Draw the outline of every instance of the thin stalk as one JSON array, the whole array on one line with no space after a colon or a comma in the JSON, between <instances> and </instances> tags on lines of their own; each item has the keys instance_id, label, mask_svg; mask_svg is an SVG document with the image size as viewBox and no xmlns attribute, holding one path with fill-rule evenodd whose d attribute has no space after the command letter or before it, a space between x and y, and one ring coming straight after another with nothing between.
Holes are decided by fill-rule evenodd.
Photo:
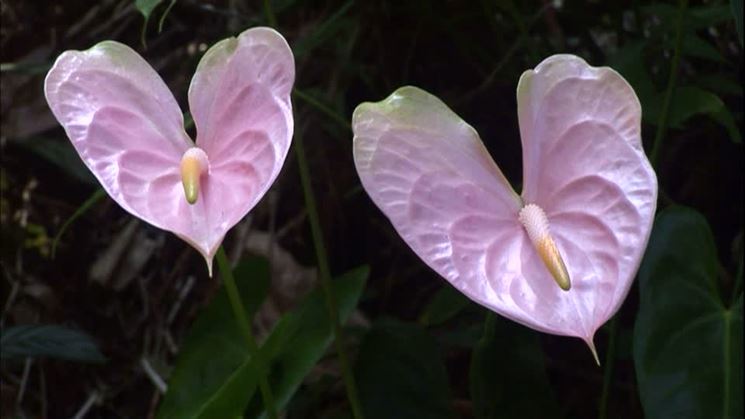
<instances>
[{"instance_id":1,"label":"thin stalk","mask_svg":"<svg viewBox=\"0 0 745 419\"><path fill-rule=\"evenodd\" d=\"M275 16L271 7L271 0L264 0L264 10L267 21L270 27L277 28L277 21Z\"/></svg>"},{"instance_id":2,"label":"thin stalk","mask_svg":"<svg viewBox=\"0 0 745 419\"><path fill-rule=\"evenodd\" d=\"M352 409L353 417L357 419L362 419L363 415L357 394L356 384L350 369L348 359L343 343L343 334L338 315L338 307L335 296L331 287L330 271L315 199L313 192L301 133L296 133L294 140L294 148L298 162L300 176L314 245L319 269L321 285L325 299L327 311L333 327L335 346L337 351L348 398Z\"/></svg>"},{"instance_id":3,"label":"thin stalk","mask_svg":"<svg viewBox=\"0 0 745 419\"><path fill-rule=\"evenodd\" d=\"M607 419L607 410L610 393L610 388L612 379L614 362L615 356L618 316L614 316L610 323L608 341L608 346L606 354L602 393L599 408L598 419Z\"/></svg>"},{"instance_id":4,"label":"thin stalk","mask_svg":"<svg viewBox=\"0 0 745 419\"><path fill-rule=\"evenodd\" d=\"M293 92L295 96L305 102L330 118L342 127L348 130L352 130L348 121L348 120L332 109L298 88L294 88Z\"/></svg>"},{"instance_id":5,"label":"thin stalk","mask_svg":"<svg viewBox=\"0 0 745 419\"><path fill-rule=\"evenodd\" d=\"M670 108L676 84L681 54L682 44L683 22L688 3L688 0L680 0L676 28L676 33L674 54L662 107L658 122L658 126L651 153L650 158L652 166L657 169L660 151L667 129Z\"/></svg>"},{"instance_id":6,"label":"thin stalk","mask_svg":"<svg viewBox=\"0 0 745 419\"><path fill-rule=\"evenodd\" d=\"M267 371L265 363L254 338L251 328L249 319L240 297L233 275L232 268L229 263L225 253L224 248L219 246L216 256L218 265L233 312L236 321L245 339L249 353L254 362L258 377L260 390L267 410L270 418L274 419L278 418L275 402L267 378Z\"/></svg>"}]
</instances>

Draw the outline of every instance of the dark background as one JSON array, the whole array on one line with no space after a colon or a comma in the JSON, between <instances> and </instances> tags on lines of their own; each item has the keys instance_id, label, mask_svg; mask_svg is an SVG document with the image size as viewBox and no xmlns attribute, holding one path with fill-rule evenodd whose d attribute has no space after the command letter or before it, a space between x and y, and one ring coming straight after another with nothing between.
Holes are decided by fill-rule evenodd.
<instances>
[{"instance_id":1,"label":"dark background","mask_svg":"<svg viewBox=\"0 0 745 419\"><path fill-rule=\"evenodd\" d=\"M208 278L201 256L178 238L137 221L106 197L98 200L64 232L53 256L51 244L64 223L99 187L85 169L47 107L42 92L43 78L56 57L67 49L85 49L107 38L131 45L159 72L185 110L188 84L204 49L252 26L268 25L261 1L179 1L167 12L160 32L157 25L168 4L162 4L153 11L142 43L143 18L132 1L3 2L0 38L2 64L2 276L3 326L32 323L70 325L91 335L109 361L100 366L43 358L32 363L3 361L2 376L2 417L72 417L96 388L103 396L87 417L146 417L155 411L161 397L142 371L140 359L146 355L166 377L176 356L161 332L166 329L175 347L219 286ZM279 27L295 53L297 68L296 88L313 102L294 96L296 132L304 142L333 275L363 264L372 269L359 309L358 327L383 318L422 324L438 348L448 376L450 403L457 417L473 417L468 385L472 349L481 335L485 311L468 303L435 326L422 319L435 295L450 297L447 283L418 260L363 191L353 165L349 119L359 102L380 100L402 85L416 85L438 96L476 129L507 178L519 189L522 168L515 95L519 75L553 53L576 53L592 65L612 65L633 84L644 108L643 142L648 153L652 148L675 48L678 8L677 2L606 1L280 1L271 2ZM731 292L742 250L742 146L735 141L742 127L742 49L728 2L708 1L688 4L680 63L676 86L697 86L711 95L675 101L657 165L663 207L673 202L702 212L712 229L718 252L723 293ZM283 252L273 272L296 286L272 291L281 312L288 309L314 282L312 269L316 264L295 155L291 151L276 185L244 221L226 237L228 252L236 258L262 254L271 245ZM498 317L505 338L500 348L514 345L513 334L526 334L539 345L537 365L543 363L559 417L596 418L603 388L604 367L597 367L581 340L532 333ZM631 352L632 329L640 301L636 284L618 315L615 356L607 406L610 418L643 417ZM341 416L348 407L337 374L332 371L327 378L305 383L290 406L291 417ZM608 330L605 326L595 337L601 360L607 352ZM181 300L179 312L169 319L174 302ZM192 276L192 284L183 299L178 296ZM351 330L353 354L357 333ZM266 314L268 324L277 316Z\"/></svg>"}]
</instances>

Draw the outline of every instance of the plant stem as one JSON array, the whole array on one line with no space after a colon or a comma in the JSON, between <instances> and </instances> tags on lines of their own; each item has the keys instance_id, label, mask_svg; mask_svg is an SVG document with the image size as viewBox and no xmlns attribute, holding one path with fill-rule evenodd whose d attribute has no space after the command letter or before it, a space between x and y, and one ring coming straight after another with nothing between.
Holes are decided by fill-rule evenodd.
<instances>
[{"instance_id":1,"label":"plant stem","mask_svg":"<svg viewBox=\"0 0 745 419\"><path fill-rule=\"evenodd\" d=\"M277 21L275 16L271 7L271 0L264 0L264 10L268 24L273 28L277 28Z\"/></svg>"},{"instance_id":2,"label":"plant stem","mask_svg":"<svg viewBox=\"0 0 745 419\"><path fill-rule=\"evenodd\" d=\"M335 296L331 287L330 271L316 204L313 192L301 134L296 132L294 140L294 148L298 162L300 176L317 259L320 273L320 280L325 299L327 311L333 327L335 345L337 351L348 398L351 406L354 418L363 419L362 411L357 394L356 384L352 375L343 342L343 334L338 315L338 308Z\"/></svg>"},{"instance_id":3,"label":"plant stem","mask_svg":"<svg viewBox=\"0 0 745 419\"><path fill-rule=\"evenodd\" d=\"M688 0L680 0L676 28L675 48L666 90L658 122L658 126L652 149L650 156L650 160L653 167L657 169L660 152L667 128L669 116L669 112L676 84L681 53L682 45L683 22L688 3Z\"/></svg>"},{"instance_id":4,"label":"plant stem","mask_svg":"<svg viewBox=\"0 0 745 419\"><path fill-rule=\"evenodd\" d=\"M232 269L225 253L224 248L220 246L216 255L218 265L233 312L236 321L246 341L247 346L258 376L260 390L268 413L270 418L274 419L278 418L276 407L271 389L268 383L266 366L263 358L255 341L251 328L251 323L241 300L240 295L234 280Z\"/></svg>"},{"instance_id":5,"label":"plant stem","mask_svg":"<svg viewBox=\"0 0 745 419\"><path fill-rule=\"evenodd\" d=\"M607 419L607 408L613 371L616 343L615 344L616 339L618 319L618 315L615 315L611 321L609 326L608 346L606 354L602 393L599 408L598 419Z\"/></svg>"},{"instance_id":6,"label":"plant stem","mask_svg":"<svg viewBox=\"0 0 745 419\"><path fill-rule=\"evenodd\" d=\"M350 124L345 118L335 111L308 94L301 90L296 87L293 91L295 96L318 110L326 115L335 122L347 130L351 130Z\"/></svg>"}]
</instances>

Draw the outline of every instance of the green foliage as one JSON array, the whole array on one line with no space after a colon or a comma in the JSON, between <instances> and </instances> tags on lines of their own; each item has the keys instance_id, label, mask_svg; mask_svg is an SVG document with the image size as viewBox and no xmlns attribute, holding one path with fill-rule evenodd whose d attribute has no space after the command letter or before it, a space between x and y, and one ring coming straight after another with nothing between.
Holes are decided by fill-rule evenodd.
<instances>
[{"instance_id":1,"label":"green foliage","mask_svg":"<svg viewBox=\"0 0 745 419\"><path fill-rule=\"evenodd\" d=\"M432 298L422 312L419 319L420 323L426 326L433 326L444 323L454 317L471 304L469 299L451 285L445 284Z\"/></svg>"},{"instance_id":2,"label":"green foliage","mask_svg":"<svg viewBox=\"0 0 745 419\"><path fill-rule=\"evenodd\" d=\"M559 417L557 404L545 371L543 353L537 333L524 327L490 313L484 325L484 333L473 352L470 368L470 391L475 417L480 419L503 418L548 418Z\"/></svg>"},{"instance_id":3,"label":"green foliage","mask_svg":"<svg viewBox=\"0 0 745 419\"><path fill-rule=\"evenodd\" d=\"M164 0L135 0L134 3L137 10L143 15L144 19L141 35L142 44L145 45L145 39L149 20L154 11ZM158 26L159 33L162 29L164 21L171 9L175 4L177 0L171 0L171 1L165 10L161 15Z\"/></svg>"},{"instance_id":4,"label":"green foliage","mask_svg":"<svg viewBox=\"0 0 745 419\"><path fill-rule=\"evenodd\" d=\"M93 339L83 332L59 325L45 324L37 325L21 325L10 327L2 331L0 339L0 356L3 360L28 357L46 357L72 361L94 363L102 363L107 360L101 353Z\"/></svg>"},{"instance_id":5,"label":"green foliage","mask_svg":"<svg viewBox=\"0 0 745 419\"><path fill-rule=\"evenodd\" d=\"M175 368L169 380L169 389L158 411L157 418L189 418L234 417L242 412L256 388L257 378L243 337L234 318L225 288L221 286L218 294L196 320L183 343ZM241 298L248 314L253 315L267 294L269 282L269 268L266 260L256 258L242 262L233 271Z\"/></svg>"},{"instance_id":6,"label":"green foliage","mask_svg":"<svg viewBox=\"0 0 745 419\"><path fill-rule=\"evenodd\" d=\"M277 347L272 353L272 363L270 375L270 384L279 409L284 408L298 389L305 377L320 360L333 340L333 329L328 318L328 313L322 294L317 290L303 304L282 319L284 333L272 334L267 341L267 345ZM357 305L369 274L369 268L365 266L351 270L333 280L333 290L337 298L340 321L346 320ZM262 417L267 413L262 411L260 415L251 413L248 417Z\"/></svg>"},{"instance_id":7,"label":"green foliage","mask_svg":"<svg viewBox=\"0 0 745 419\"><path fill-rule=\"evenodd\" d=\"M450 406L450 397L447 373L435 341L421 325L384 318L375 322L361 343L355 369L356 377L365 418L374 419L419 418L423 419L452 418L454 414Z\"/></svg>"},{"instance_id":8,"label":"green foliage","mask_svg":"<svg viewBox=\"0 0 745 419\"><path fill-rule=\"evenodd\" d=\"M200 418L235 417L242 414L256 392L257 377L242 336L233 318L226 292L222 289L193 325L185 341L169 383L169 389L157 413L157 418ZM264 358L271 363L270 380L279 410L285 405L309 371L322 356L332 338L331 328L320 290L315 290L294 310L282 317L260 349ZM234 271L237 284L248 315L254 314L265 297L268 289L269 279L268 265L264 259L253 259L238 265ZM368 272L366 268L360 268L342 276L332 283L340 304L340 318L346 319L357 304L366 280Z\"/></svg>"},{"instance_id":9,"label":"green foliage","mask_svg":"<svg viewBox=\"0 0 745 419\"><path fill-rule=\"evenodd\" d=\"M743 0L731 0L730 2L732 15L734 16L735 23L739 38L740 44L742 47L743 43Z\"/></svg>"},{"instance_id":10,"label":"green foliage","mask_svg":"<svg viewBox=\"0 0 745 419\"><path fill-rule=\"evenodd\" d=\"M734 418L743 416L743 332L742 293L729 308L720 295L717 278L718 269L717 254L712 234L706 221L698 212L681 207L672 207L661 212L656 221L646 255L639 272L640 294L640 306L634 333L634 357L641 399L647 418Z\"/></svg>"},{"instance_id":11,"label":"green foliage","mask_svg":"<svg viewBox=\"0 0 745 419\"><path fill-rule=\"evenodd\" d=\"M738 143L742 142L740 132L732 115L725 104L716 94L694 86L684 86L675 89L669 113L669 127L680 129L684 127L684 123L693 117L699 115L707 115L725 128L733 142ZM651 123L657 122L663 98L662 95L657 95L646 103L644 116Z\"/></svg>"}]
</instances>

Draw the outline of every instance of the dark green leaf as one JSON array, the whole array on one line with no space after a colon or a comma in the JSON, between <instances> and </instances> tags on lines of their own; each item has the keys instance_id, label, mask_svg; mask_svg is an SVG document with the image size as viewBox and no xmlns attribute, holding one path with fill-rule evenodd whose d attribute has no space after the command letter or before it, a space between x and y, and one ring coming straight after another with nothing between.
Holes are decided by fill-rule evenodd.
<instances>
[{"instance_id":1,"label":"dark green leaf","mask_svg":"<svg viewBox=\"0 0 745 419\"><path fill-rule=\"evenodd\" d=\"M241 413L248 402L257 382L244 340L236 324L224 287L220 287L219 292L207 308L200 314L185 339L169 381L168 391L158 411L157 418L206 418L213 413L217 415L211 417L234 417ZM261 302L265 298L269 281L269 268L266 259L253 258L241 263L235 270L236 283L248 315L253 315Z\"/></svg>"},{"instance_id":2,"label":"dark green leaf","mask_svg":"<svg viewBox=\"0 0 745 419\"><path fill-rule=\"evenodd\" d=\"M726 61L719 51L709 43L694 33L690 33L683 36L681 46L681 50L684 55L701 58L717 62L724 62Z\"/></svg>"},{"instance_id":3,"label":"dark green leaf","mask_svg":"<svg viewBox=\"0 0 745 419\"><path fill-rule=\"evenodd\" d=\"M737 31L740 44L743 45L743 0L731 0L730 2L731 12L734 17L736 29Z\"/></svg>"},{"instance_id":4,"label":"dark green leaf","mask_svg":"<svg viewBox=\"0 0 745 419\"><path fill-rule=\"evenodd\" d=\"M440 288L424 309L419 320L424 326L434 326L445 322L455 316L471 304L469 299L456 289L447 284Z\"/></svg>"},{"instance_id":5,"label":"dark green leaf","mask_svg":"<svg viewBox=\"0 0 745 419\"><path fill-rule=\"evenodd\" d=\"M3 330L0 339L0 358L5 359L28 357L46 357L83 362L102 363L107 360L101 353L92 338L80 331L57 325L18 325Z\"/></svg>"},{"instance_id":6,"label":"dark green leaf","mask_svg":"<svg viewBox=\"0 0 745 419\"><path fill-rule=\"evenodd\" d=\"M743 374L742 353L743 349L742 294L734 306L727 307L718 293L717 268L717 254L712 234L705 219L692 209L672 207L662 212L656 219L648 249L638 275L640 287L640 305L634 332L634 358L641 399L647 418L737 418L743 416Z\"/></svg>"},{"instance_id":7,"label":"dark green leaf","mask_svg":"<svg viewBox=\"0 0 745 419\"><path fill-rule=\"evenodd\" d=\"M693 116L700 115L706 115L715 120L727 130L731 140L736 143L741 143L741 135L732 115L722 100L715 94L697 87L687 86L675 89L669 115L669 125L674 128L682 128L684 123ZM656 124L659 119L659 113L663 99L661 94L645 105L644 116L650 123Z\"/></svg>"},{"instance_id":8,"label":"dark green leaf","mask_svg":"<svg viewBox=\"0 0 745 419\"><path fill-rule=\"evenodd\" d=\"M495 316L490 313L484 326L484 334L473 352L470 369L470 390L475 418L550 418L559 416L558 409L545 369L543 354L538 334L532 330Z\"/></svg>"},{"instance_id":9,"label":"dark green leaf","mask_svg":"<svg viewBox=\"0 0 745 419\"><path fill-rule=\"evenodd\" d=\"M362 342L356 363L355 372L363 410L366 419L452 418L454 413L451 409L447 374L436 343L423 327L412 323L402 323L392 319L384 319L375 323Z\"/></svg>"},{"instance_id":10,"label":"dark green leaf","mask_svg":"<svg viewBox=\"0 0 745 419\"><path fill-rule=\"evenodd\" d=\"M696 7L689 7L684 18L684 29L686 32L709 28L731 19L730 8L725 5L716 4ZM676 5L665 3L655 3L643 7L644 12L648 14L656 17L659 21L663 30L670 30L677 20L679 9Z\"/></svg>"},{"instance_id":11,"label":"dark green leaf","mask_svg":"<svg viewBox=\"0 0 745 419\"><path fill-rule=\"evenodd\" d=\"M304 379L321 358L333 340L333 330L323 296L319 291L309 297L303 305L287 316L285 333L271 336L267 341L268 345L277 347L272 362L270 382L278 409L283 409L293 396ZM346 320L357 305L369 273L369 267L363 266L348 272L333 281L334 291L339 307L339 319ZM261 417L251 413L248 417ZM264 411L260 416L266 416Z\"/></svg>"},{"instance_id":12,"label":"dark green leaf","mask_svg":"<svg viewBox=\"0 0 745 419\"><path fill-rule=\"evenodd\" d=\"M163 0L135 0L135 8L142 14L146 21L148 20L155 8L163 2Z\"/></svg>"},{"instance_id":13,"label":"dark green leaf","mask_svg":"<svg viewBox=\"0 0 745 419\"><path fill-rule=\"evenodd\" d=\"M169 389L158 413L157 418L231 418L241 415L254 395L257 384L256 371L233 317L226 295L222 288L211 304L200 316L187 337L169 384ZM277 408L281 409L297 388L304 377L325 351L332 336L327 313L320 290L315 290L292 312L284 316L274 328L261 349L264 359L272 363L270 380L272 384ZM239 265L235 270L237 284L247 311L252 315L263 300L268 286L268 267L263 260L260 264L255 261ZM360 268L344 275L332 283L340 308L340 319L345 320L356 305L367 277L367 268ZM261 277L258 284L251 284Z\"/></svg>"}]
</instances>

